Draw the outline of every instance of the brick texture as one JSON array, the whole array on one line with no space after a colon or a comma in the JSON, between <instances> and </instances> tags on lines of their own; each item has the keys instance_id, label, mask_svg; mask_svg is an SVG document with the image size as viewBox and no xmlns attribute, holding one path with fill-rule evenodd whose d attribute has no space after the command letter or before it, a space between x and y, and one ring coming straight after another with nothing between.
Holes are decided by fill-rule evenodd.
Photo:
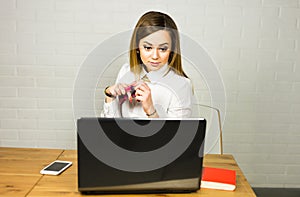
<instances>
[{"instance_id":1,"label":"brick texture","mask_svg":"<svg viewBox=\"0 0 300 197\"><path fill-rule=\"evenodd\" d=\"M76 149L76 133L72 105L73 86L81 64L93 49L111 36L133 28L140 15L149 10L159 10L169 13L175 20L181 32L198 42L208 53L216 64L223 78L227 96L224 126L224 151L234 155L252 186L261 187L299 187L300 149L299 143L300 137L300 55L300 0L190 0L156 1L136 0L123 1L113 0L108 1L86 0L0 0L0 146L60 148ZM118 66L125 62L115 60L97 84L95 99L96 114L98 114L103 101L102 88L114 81ZM191 72L199 104L209 104L210 98L209 90L203 78L199 78Z\"/></svg>"}]
</instances>

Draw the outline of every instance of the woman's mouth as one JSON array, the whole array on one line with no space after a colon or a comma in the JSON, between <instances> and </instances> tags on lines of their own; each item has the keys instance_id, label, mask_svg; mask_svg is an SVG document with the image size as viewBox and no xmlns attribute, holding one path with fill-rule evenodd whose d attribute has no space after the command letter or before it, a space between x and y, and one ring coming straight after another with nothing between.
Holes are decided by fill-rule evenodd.
<instances>
[{"instance_id":1,"label":"woman's mouth","mask_svg":"<svg viewBox=\"0 0 300 197\"><path fill-rule=\"evenodd\" d=\"M157 66L161 63L159 62L151 62L149 63L153 66Z\"/></svg>"}]
</instances>

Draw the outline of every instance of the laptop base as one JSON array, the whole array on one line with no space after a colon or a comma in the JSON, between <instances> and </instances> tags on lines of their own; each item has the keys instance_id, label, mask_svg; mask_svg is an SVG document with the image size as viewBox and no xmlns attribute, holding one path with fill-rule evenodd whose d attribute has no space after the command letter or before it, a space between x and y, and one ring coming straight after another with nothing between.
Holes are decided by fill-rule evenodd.
<instances>
[{"instance_id":1,"label":"laptop base","mask_svg":"<svg viewBox=\"0 0 300 197\"><path fill-rule=\"evenodd\" d=\"M79 188L80 192L85 194L106 193L160 193L188 193L197 191L199 188L199 178L191 178L189 179L172 180L166 181L161 181L150 183L143 183L127 185L111 186L105 187L83 188Z\"/></svg>"}]
</instances>

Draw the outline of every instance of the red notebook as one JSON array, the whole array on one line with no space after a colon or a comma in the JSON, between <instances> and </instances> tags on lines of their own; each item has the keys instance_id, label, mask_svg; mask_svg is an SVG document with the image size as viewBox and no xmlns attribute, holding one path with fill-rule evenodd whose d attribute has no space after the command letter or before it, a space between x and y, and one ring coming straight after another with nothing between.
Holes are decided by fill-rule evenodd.
<instances>
[{"instance_id":1,"label":"red notebook","mask_svg":"<svg viewBox=\"0 0 300 197\"><path fill-rule=\"evenodd\" d=\"M214 189L227 190L231 191L235 190L236 186L236 173L234 170L230 170L226 169L218 168L205 167L203 168L201 184L201 188L207 188Z\"/></svg>"}]
</instances>

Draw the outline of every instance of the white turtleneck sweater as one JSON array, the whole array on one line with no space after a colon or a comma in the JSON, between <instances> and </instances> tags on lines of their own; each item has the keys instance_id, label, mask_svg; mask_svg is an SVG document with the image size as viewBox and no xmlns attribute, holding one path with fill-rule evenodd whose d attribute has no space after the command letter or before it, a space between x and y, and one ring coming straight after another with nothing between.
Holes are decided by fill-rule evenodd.
<instances>
[{"instance_id":1,"label":"white turtleneck sweater","mask_svg":"<svg viewBox=\"0 0 300 197\"><path fill-rule=\"evenodd\" d=\"M146 74L150 82L146 82L151 90L152 100L155 108L159 117L162 118L174 117L175 118L186 118L191 116L192 110L192 106L193 94L192 87L191 83L189 79L179 75L175 73L171 68L170 72L168 65L164 65L163 67L158 70L154 71L147 72L143 69L140 75L140 78L143 78ZM142 107L142 103L131 104L127 99L120 107L119 102L117 97L116 99L109 103L104 102L102 116L107 117L117 117L136 118L140 118L147 117ZM130 84L136 80L135 74L130 71L130 67L127 63L121 68L115 83L125 83Z\"/></svg>"}]
</instances>

